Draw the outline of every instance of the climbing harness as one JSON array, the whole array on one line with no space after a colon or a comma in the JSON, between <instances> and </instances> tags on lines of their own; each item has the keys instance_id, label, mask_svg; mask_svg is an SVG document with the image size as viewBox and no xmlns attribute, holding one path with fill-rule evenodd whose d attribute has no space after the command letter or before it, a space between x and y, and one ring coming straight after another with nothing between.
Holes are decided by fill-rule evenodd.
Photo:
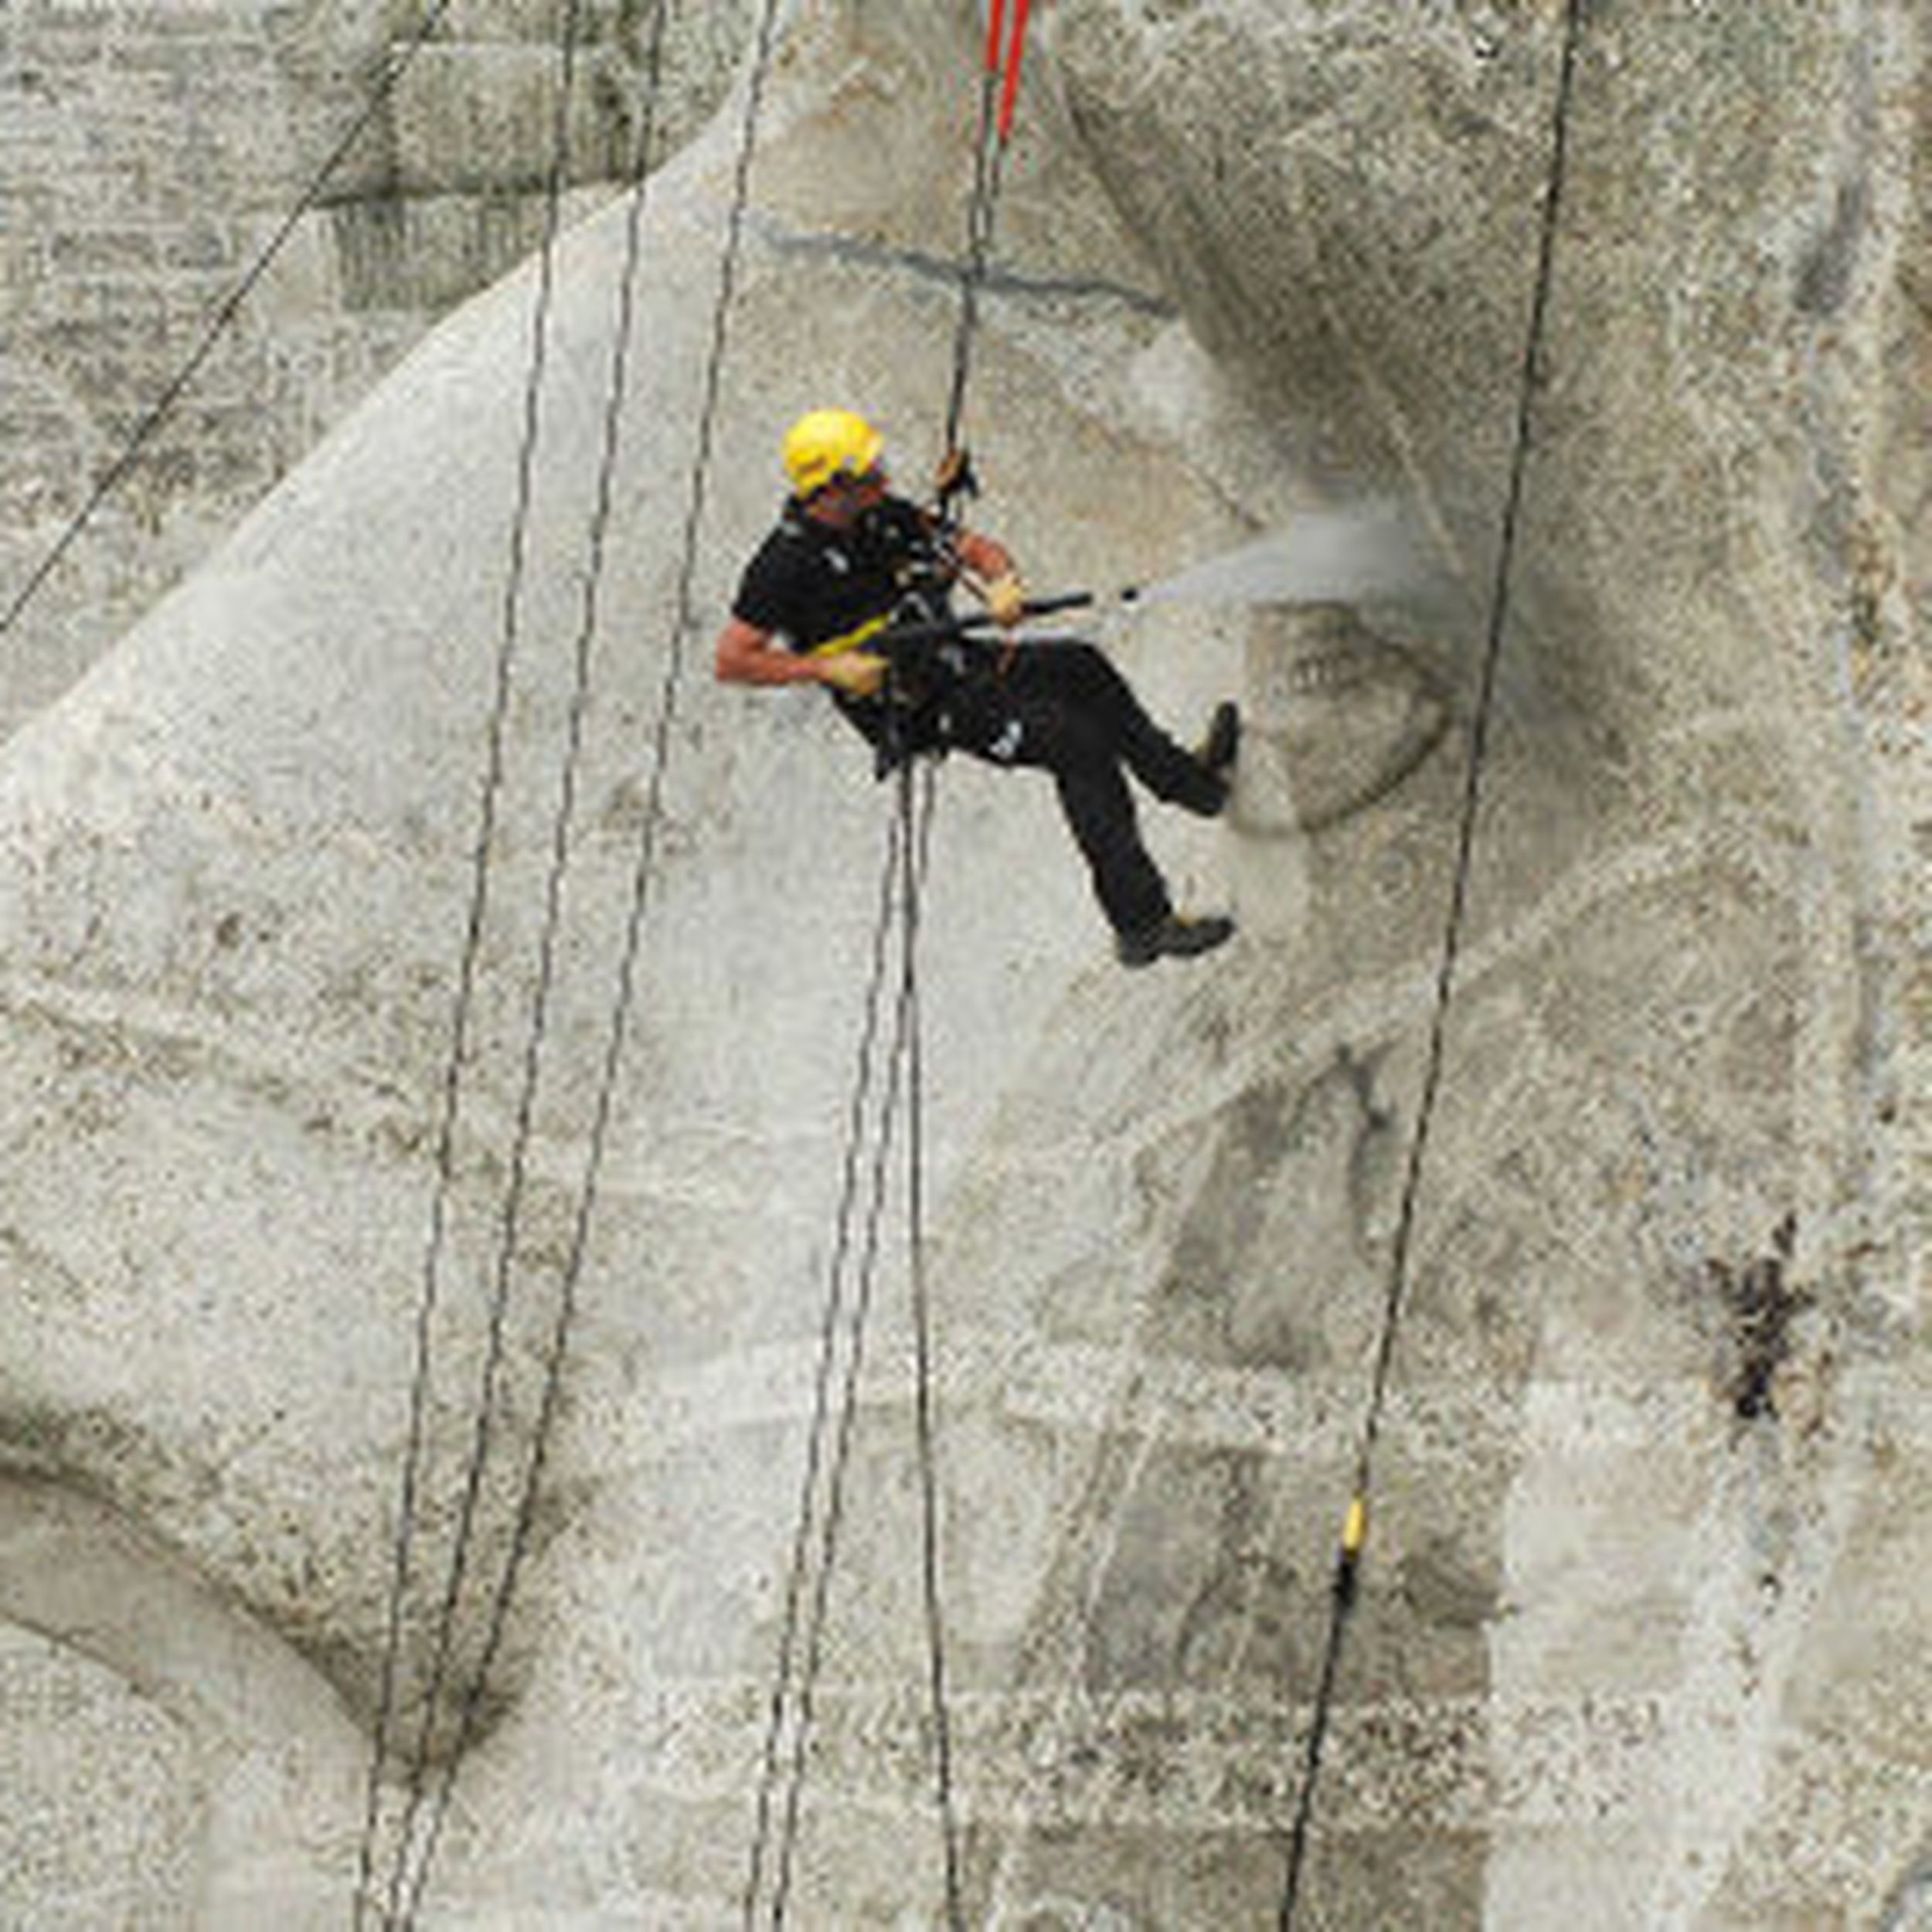
<instances>
[{"instance_id":1,"label":"climbing harness","mask_svg":"<svg viewBox=\"0 0 1932 1932\"><path fill-rule=\"evenodd\" d=\"M1549 166L1529 318L1521 369L1512 451L1459 824L1457 849L1424 1071L1392 1250L1389 1279L1366 1413L1335 1562L1328 1631L1288 1845L1278 1922L1280 1932L1293 1932L1307 1857L1316 1794L1348 1623L1358 1595L1359 1573L1369 1532L1373 1461L1405 1297L1422 1172L1443 1071L1447 1021L1465 925L1477 822L1532 430L1536 397L1540 384L1567 156L1569 127L1584 0L1567 0L1559 73L1552 111Z\"/></svg>"},{"instance_id":2,"label":"climbing harness","mask_svg":"<svg viewBox=\"0 0 1932 1932\"><path fill-rule=\"evenodd\" d=\"M0 614L0 638L10 633L104 506L137 468L151 439L169 418L304 219L317 206L332 178L359 141L452 6L452 0L433 0L406 39L391 50L360 109L240 279L213 311L187 356L141 417L73 517Z\"/></svg>"}]
</instances>

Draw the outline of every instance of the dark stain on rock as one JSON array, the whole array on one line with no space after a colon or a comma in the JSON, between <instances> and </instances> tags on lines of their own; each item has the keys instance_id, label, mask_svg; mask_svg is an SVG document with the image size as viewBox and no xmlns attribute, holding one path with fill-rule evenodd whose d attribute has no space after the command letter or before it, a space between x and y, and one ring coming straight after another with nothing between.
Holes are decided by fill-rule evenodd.
<instances>
[{"instance_id":1,"label":"dark stain on rock","mask_svg":"<svg viewBox=\"0 0 1932 1932\"><path fill-rule=\"evenodd\" d=\"M1219 1688L1250 1682L1287 1685L1295 1679L1299 1619L1304 1612L1294 1569L1266 1549L1243 1546L1226 1552L1221 1565L1206 1580L1182 1618L1176 1662L1180 1681Z\"/></svg>"},{"instance_id":2,"label":"dark stain on rock","mask_svg":"<svg viewBox=\"0 0 1932 1932\"><path fill-rule=\"evenodd\" d=\"M1153 1333L1166 1350L1206 1362L1302 1371L1318 1363L1325 1350L1319 1316L1342 1284L1311 1274L1366 1258L1372 1245L1368 1229L1387 1163L1379 1157L1393 1124L1374 1100L1374 1066L1343 1048L1329 1066L1298 1090L1274 1079L1257 1083L1238 1096L1218 1117L1208 1169L1182 1220L1154 1304Z\"/></svg>"},{"instance_id":3,"label":"dark stain on rock","mask_svg":"<svg viewBox=\"0 0 1932 1932\"><path fill-rule=\"evenodd\" d=\"M1397 1586L1406 1605L1423 1622L1451 1629L1476 1630L1489 1623L1495 1615L1498 1598L1493 1578L1478 1573L1468 1561L1454 1539L1437 1536L1403 1557L1398 1567Z\"/></svg>"},{"instance_id":4,"label":"dark stain on rock","mask_svg":"<svg viewBox=\"0 0 1932 1932\"><path fill-rule=\"evenodd\" d=\"M55 1481L92 1500L112 1505L117 1500L100 1472L118 1464L157 1458L158 1451L148 1436L124 1423L106 1409L93 1406L66 1408L49 1404L24 1403L0 1410L0 1468Z\"/></svg>"},{"instance_id":5,"label":"dark stain on rock","mask_svg":"<svg viewBox=\"0 0 1932 1932\"><path fill-rule=\"evenodd\" d=\"M1087 1660L1088 1688L1097 1694L1185 1683L1221 1686L1247 1681L1286 1685L1296 1678L1301 1604L1294 1572L1274 1553L1270 1479L1260 1460L1250 1454L1175 1447L1156 1451L1124 1510L1094 1610Z\"/></svg>"},{"instance_id":6,"label":"dark stain on rock","mask_svg":"<svg viewBox=\"0 0 1932 1932\"><path fill-rule=\"evenodd\" d=\"M1838 189L1831 220L1807 252L1799 267L1795 291L1795 303L1802 314L1821 318L1828 318L1841 308L1849 295L1855 268L1859 243L1868 222L1869 194L1862 179L1843 182Z\"/></svg>"},{"instance_id":7,"label":"dark stain on rock","mask_svg":"<svg viewBox=\"0 0 1932 1932\"><path fill-rule=\"evenodd\" d=\"M1723 1311L1726 1358L1723 1376L1723 1391L1740 1420L1775 1414L1774 1383L1778 1370L1791 1355L1793 1321L1813 1303L1811 1294L1788 1281L1788 1270L1794 1249L1798 1221L1794 1214L1787 1216L1774 1231L1768 1253L1738 1265L1714 1257L1706 1261L1706 1277Z\"/></svg>"},{"instance_id":8,"label":"dark stain on rock","mask_svg":"<svg viewBox=\"0 0 1932 1932\"><path fill-rule=\"evenodd\" d=\"M1213 1332L1192 1335L1184 1352L1216 1357L1227 1353L1234 1280L1257 1246L1272 1189L1287 1158L1291 1101L1286 1088L1270 1081L1246 1090L1224 1112L1218 1124L1219 1140L1208 1173L1180 1226L1157 1298L1169 1327Z\"/></svg>"}]
</instances>

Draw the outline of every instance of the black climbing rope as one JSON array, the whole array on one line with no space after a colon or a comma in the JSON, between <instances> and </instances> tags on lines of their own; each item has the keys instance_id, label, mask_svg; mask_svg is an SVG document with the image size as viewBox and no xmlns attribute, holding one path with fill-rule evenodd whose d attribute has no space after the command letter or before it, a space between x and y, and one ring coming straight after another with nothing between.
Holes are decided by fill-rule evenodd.
<instances>
[{"instance_id":1,"label":"black climbing rope","mask_svg":"<svg viewBox=\"0 0 1932 1932\"><path fill-rule=\"evenodd\" d=\"M746 1924L754 1923L764 1888L764 1868L773 1828L772 1808L778 1788L783 1740L788 1728L805 1582L811 1569L811 1532L818 1513L825 1444L831 1424L831 1392L846 1318L845 1291L865 1148L870 1137L879 1027L900 885L903 814L895 813L889 821L889 838L881 875L859 1044L849 1107L840 1191L836 1211L799 1504L782 1609L777 1666L767 1713L752 1847L743 1903Z\"/></svg>"},{"instance_id":2,"label":"black climbing rope","mask_svg":"<svg viewBox=\"0 0 1932 1932\"><path fill-rule=\"evenodd\" d=\"M980 318L980 296L987 277L1010 139L1029 14L1029 0L1015 0L1010 43L1005 38L1005 0L992 0L981 88L979 118L975 144L974 179L968 202L965 263L961 277L961 303L954 337L944 431L945 472L971 488L964 473L965 453L962 438L973 352Z\"/></svg>"},{"instance_id":3,"label":"black climbing rope","mask_svg":"<svg viewBox=\"0 0 1932 1932\"><path fill-rule=\"evenodd\" d=\"M979 124L975 142L975 175L968 204L965 260L961 277L961 302L954 339L944 439L945 450L949 455L961 447L972 349L978 326L979 292L987 272L1002 177L1003 148L996 138L994 125L998 81L998 67L990 65L982 80Z\"/></svg>"},{"instance_id":4,"label":"black climbing rope","mask_svg":"<svg viewBox=\"0 0 1932 1932\"><path fill-rule=\"evenodd\" d=\"M757 128L772 60L779 0L765 0L752 58L703 386L676 597L611 1016L594 1097L586 1160L553 1325L544 1349L542 1393L507 1553L490 1608L485 1634L462 1702L457 1726L429 1806L402 1927L410 1926L420 1905L463 1759L474 1734L490 1672L500 1649L534 1528L536 1506L561 1391L563 1370L593 1226L623 1054L628 1039L647 910L655 877L667 771L689 635L694 628L696 560L713 454L722 380L742 250Z\"/></svg>"},{"instance_id":5,"label":"black climbing rope","mask_svg":"<svg viewBox=\"0 0 1932 1932\"><path fill-rule=\"evenodd\" d=\"M945 1923L949 1932L964 1932L965 1921L961 1851L954 1784L943 1589L940 1498L932 1312L926 1268L923 1058L917 968L922 878L931 822L934 776L928 767L919 853L913 854L910 838L903 838L903 906L901 998L906 1012L906 1233L914 1361L914 1425L921 1498L921 1583L927 1641L929 1705L932 1726L935 1796L941 1832ZM910 831L913 770L909 764L901 774L901 817Z\"/></svg>"},{"instance_id":6,"label":"black climbing rope","mask_svg":"<svg viewBox=\"0 0 1932 1932\"><path fill-rule=\"evenodd\" d=\"M1517 416L1462 801L1455 862L1422 1084L1392 1250L1387 1290L1366 1412L1334 1576L1328 1631L1290 1837L1279 1919L1280 1932L1292 1932L1300 1897L1318 1781L1347 1625L1356 1598L1360 1561L1368 1532L1373 1460L1405 1297L1421 1176L1443 1070L1447 1022L1463 940L1482 783L1538 392L1544 377L1543 361L1566 164L1569 125L1584 0L1568 0L1551 121L1549 165L1532 301L1521 367Z\"/></svg>"},{"instance_id":7,"label":"black climbing rope","mask_svg":"<svg viewBox=\"0 0 1932 1932\"><path fill-rule=\"evenodd\" d=\"M768 1706L753 1833L742 1910L748 1932L764 1913L781 1926L788 1905L817 1678L842 1510L844 1482L884 1209L886 1165L903 1089L906 1119L907 1221L915 1379L913 1418L921 1502L920 1566L937 1801L942 1833L946 1925L957 1930L965 1924L961 1859L954 1784L941 1574L939 1477L931 1309L925 1268L923 1064L919 1019L916 943L935 786L929 769L923 804L915 809L912 761L900 770L897 816L886 861L853 1092L797 1524L785 1591L775 1682ZM992 0L982 76L958 319L953 345L940 490L941 513L950 522L957 498L975 487L961 440L982 286L986 279L1019 83L1030 0L1015 0L1008 40L1005 0ZM875 1066L886 952L896 917L901 951L894 1030L872 1140L869 1208L849 1307L845 1284ZM843 1328L845 1366L838 1416L833 1417L830 1396ZM781 1781L784 1801L774 1818Z\"/></svg>"},{"instance_id":8,"label":"black climbing rope","mask_svg":"<svg viewBox=\"0 0 1932 1932\"><path fill-rule=\"evenodd\" d=\"M488 907L490 864L504 771L504 743L519 647L551 310L554 301L555 257L569 149L568 113L575 66L580 0L564 0L560 51L560 87L554 119L516 469L516 479L477 835L472 852L470 893L452 1016L451 1047L440 1096L430 1223L418 1306L408 1428L394 1541L385 1645L361 1844L354 1923L359 1932L371 1906L383 1776L389 1760L396 1712L404 1608L410 1585L427 1423L434 1325L439 1303L464 1066L468 1056L478 967ZM383 1923L395 1924L446 1660L454 1594L466 1560L471 1498L458 1536L434 1670L428 1685L383 1912ZM500 1311L494 1320L486 1389L492 1386L500 1346Z\"/></svg>"},{"instance_id":9,"label":"black climbing rope","mask_svg":"<svg viewBox=\"0 0 1932 1932\"><path fill-rule=\"evenodd\" d=\"M878 1256L891 1143L902 1099L906 1115L907 1220L915 1379L913 1418L922 1512L920 1566L937 1800L943 1838L945 1916L948 1927L964 1927L963 1881L954 1779L941 1580L939 1478L931 1311L925 1269L923 1101L917 957L920 908L935 788L929 768L922 803L914 804L914 764L900 767L897 810L886 858L849 1123L797 1522L784 1594L775 1680L767 1710L753 1837L742 1910L747 1929L764 1915L780 1926L787 1909L828 1602L842 1514L845 1477ZM1018 0L1007 43L1005 0L992 0L969 197L960 314L953 345L940 492L941 513L950 522L957 498L973 488L961 436L978 317L978 297L987 273L1019 80L1029 3ZM896 921L900 949L900 980L883 1099L873 1101L886 957ZM860 1178L870 1134L869 1197L855 1280L848 1291ZM836 1418L831 1396L843 1333L844 1369Z\"/></svg>"},{"instance_id":10,"label":"black climbing rope","mask_svg":"<svg viewBox=\"0 0 1932 1932\"><path fill-rule=\"evenodd\" d=\"M908 1165L923 1157L917 1117L917 911L926 870L935 790L928 770L923 798L915 804L913 766L900 770L896 809L883 878L859 1066L855 1075L837 1237L829 1279L800 1515L787 1585L778 1679L769 1712L757 1829L744 1904L745 1923L784 1924L787 1908L832 1583L844 1516L845 1490L871 1308L881 1252L892 1148L902 1109L906 1113ZM947 1840L948 1925L957 1925L950 1758L942 1708L936 1741L942 1820ZM898 937L900 971L879 1099L869 1097L879 1080L876 1044L893 935ZM922 1440L923 1497L936 1502L936 1469ZM835 1417L829 1395L843 1327L843 1361ZM855 1249L852 1236L861 1190L866 1202ZM930 1387L920 1387L914 1406L930 1412ZM937 1549L934 1522L927 1518L926 1543ZM783 1782L784 1803L773 1818L777 1785ZM769 1903L760 1900L770 1861ZM916 1345L916 1370L930 1366Z\"/></svg>"},{"instance_id":11,"label":"black climbing rope","mask_svg":"<svg viewBox=\"0 0 1932 1932\"><path fill-rule=\"evenodd\" d=\"M506 1329L525 1202L537 1090L549 1024L563 882L575 822L577 785L622 408L628 387L628 356L639 262L645 181L655 105L655 85L642 120L618 307L597 480L566 724L530 1013L508 1159L508 1179L493 1265L482 1377L450 1558L440 1607L390 1889L391 1914L406 1923L424 1879L408 1877L412 1846L427 1793L432 1742L452 1659L457 1624L471 1563L477 1515L495 1434L506 1349ZM568 123L579 0L566 0L551 192L556 194L569 170ZM444 1766L446 1777L466 1743L469 1709L481 1696L488 1665L480 1665L460 1699L459 1741ZM437 1804L416 1863L424 1876L441 1814ZM554 206L546 230L546 253L554 252ZM539 368L531 391L533 430ZM665 13L658 9L655 32L661 37ZM662 51L654 41L654 64Z\"/></svg>"},{"instance_id":12,"label":"black climbing rope","mask_svg":"<svg viewBox=\"0 0 1932 1932\"><path fill-rule=\"evenodd\" d=\"M453 0L437 0L424 11L408 39L392 49L360 110L240 278L213 311L190 352L138 421L81 505L0 614L0 638L11 631L108 501L136 468L152 437L166 422L304 218L315 209L328 184L376 118L414 60L450 11Z\"/></svg>"},{"instance_id":13,"label":"black climbing rope","mask_svg":"<svg viewBox=\"0 0 1932 1932\"><path fill-rule=\"evenodd\" d=\"M785 1924L829 1601L845 1510L845 1487L879 1253L893 1138L904 1112L914 1365L914 1427L922 1505L922 1580L934 1743L934 1777L945 1862L945 1923L964 1929L939 1557L939 1464L934 1413L934 1355L923 1260L923 1104L917 940L936 793L930 770L916 801L916 767L908 763L899 774L899 801L885 863L849 1129L804 1478L779 1644L779 1672L769 1709L756 1827L744 1902L745 1927ZM899 985L879 1100L877 1039L894 930L899 940ZM853 1253L862 1168L866 1166L864 1229ZM842 1343L845 1362L835 1419L830 1394ZM784 1807L773 1817L781 1781Z\"/></svg>"}]
</instances>

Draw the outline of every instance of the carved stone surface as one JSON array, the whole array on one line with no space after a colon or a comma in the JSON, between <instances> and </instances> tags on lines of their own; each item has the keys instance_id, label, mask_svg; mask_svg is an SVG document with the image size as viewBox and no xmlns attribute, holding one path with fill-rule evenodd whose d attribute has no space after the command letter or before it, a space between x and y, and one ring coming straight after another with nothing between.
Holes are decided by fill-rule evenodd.
<instances>
[{"instance_id":1,"label":"carved stone surface","mask_svg":"<svg viewBox=\"0 0 1932 1932\"><path fill-rule=\"evenodd\" d=\"M1312 505L1391 495L1421 526L1437 580L1359 610L1153 607L1111 641L1155 708L1184 732L1239 689L1254 726L1229 821L1148 831L1189 903L1233 902L1243 931L1212 961L1124 975L1110 957L1046 787L953 760L943 773L921 932L941 1577L958 1826L969 1923L1194 1928L1274 1923L1322 1682L1338 1539L1367 1447L1368 1539L1332 1689L1298 1925L1719 1928L1913 1921L1931 1832L1932 1394L1924 1342L1932 1003L1927 998L1926 29L1909 8L1583 7L1532 430L1478 782L1473 729L1522 377L1564 10L1060 1L1045 11L977 349L970 431L989 492L976 510L1044 587L1148 582ZM787 22L729 318L695 621L679 637L685 495L733 175L729 114L662 174L646 223L638 386L623 412L570 857L550 898L563 745L608 418L621 213L580 227L561 260L516 650L497 674L535 275L529 267L457 312L80 686L0 757L0 1444L12 1464L111 1500L359 1722L377 1702L393 1568L393 1511L492 708L501 700L501 785L451 1150L443 1291L428 1325L420 1541L404 1608L403 1697L424 1682L476 1400L507 1283L474 1587L519 1540L513 1526L560 1298L650 794L649 749L668 670L683 664L632 1029L621 1062L570 1350L516 1603L430 1888L451 1926L702 1925L740 1915L789 1600L818 1681L784 1866L795 1923L895 1925L940 1917L912 1319L896 1235L888 1238L840 1469L838 1539L822 1597L795 1556L889 797L808 695L703 684L708 631L775 504L774 434L796 410L849 400L877 414L916 481L944 404L977 36L965 9L802 5ZM249 1881L345 1909L360 1827L354 1749L314 1701L287 1691L287 1734L332 1767L298 1843ZM467 1592L451 1656L461 1679L483 1649L484 1607Z\"/></svg>"},{"instance_id":2,"label":"carved stone surface","mask_svg":"<svg viewBox=\"0 0 1932 1932\"><path fill-rule=\"evenodd\" d=\"M444 312L520 261L541 236L562 11L548 5L453 5L391 93L374 101L384 64L408 45L428 9L301 0L117 0L86 5L37 1L0 12L0 167L9 214L0 240L0 578L8 603L196 352L212 320L311 189L315 200L82 546L0 642L0 730L10 730L66 687L227 530ZM583 213L628 173L641 115L646 46L638 9L606 3L579 7L570 206ZM682 9L668 33L655 146L667 152L688 138L716 104L743 36L748 8L740 0ZM366 124L325 182L320 171L360 119Z\"/></svg>"},{"instance_id":3,"label":"carved stone surface","mask_svg":"<svg viewBox=\"0 0 1932 1932\"><path fill-rule=\"evenodd\" d=\"M73 1647L0 1621L0 1923L56 1928L179 1928L192 1927L196 1872L198 1784L190 1738L131 1685Z\"/></svg>"}]
</instances>

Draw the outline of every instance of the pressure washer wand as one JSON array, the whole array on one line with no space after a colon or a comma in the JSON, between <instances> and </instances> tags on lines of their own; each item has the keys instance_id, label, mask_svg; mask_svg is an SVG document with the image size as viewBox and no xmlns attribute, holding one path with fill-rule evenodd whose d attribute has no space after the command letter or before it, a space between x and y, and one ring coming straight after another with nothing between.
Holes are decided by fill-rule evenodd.
<instances>
[{"instance_id":1,"label":"pressure washer wand","mask_svg":"<svg viewBox=\"0 0 1932 1932\"><path fill-rule=\"evenodd\" d=\"M996 621L990 612L976 611L944 619L893 626L880 635L878 642L884 646L937 641L951 638L981 634L995 628ZM1022 621L1076 610L1094 607L1104 601L1133 602L1140 594L1138 587L1128 587L1107 600L1091 590L1081 590L1026 600L1023 607Z\"/></svg>"}]
</instances>

